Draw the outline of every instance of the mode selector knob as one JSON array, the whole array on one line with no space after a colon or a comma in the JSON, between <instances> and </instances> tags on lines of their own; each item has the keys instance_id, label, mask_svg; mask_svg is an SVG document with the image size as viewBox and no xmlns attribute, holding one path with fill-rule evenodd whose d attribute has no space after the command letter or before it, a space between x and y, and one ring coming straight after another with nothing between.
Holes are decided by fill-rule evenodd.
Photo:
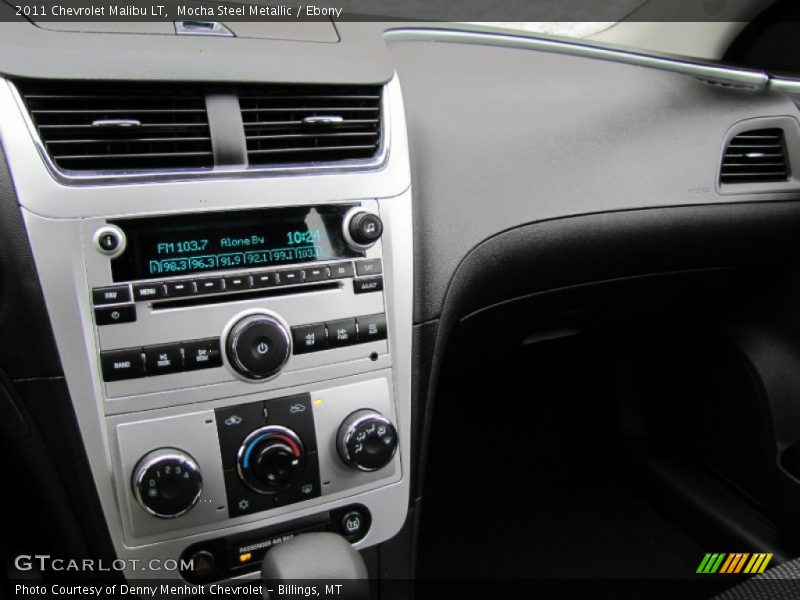
<instances>
[{"instance_id":1,"label":"mode selector knob","mask_svg":"<svg viewBox=\"0 0 800 600\"><path fill-rule=\"evenodd\" d=\"M358 209L353 209L345 216L344 231L345 238L350 246L357 250L365 250L375 244L380 238L383 232L383 223L379 216L370 212Z\"/></svg>"},{"instance_id":2,"label":"mode selector knob","mask_svg":"<svg viewBox=\"0 0 800 600\"><path fill-rule=\"evenodd\" d=\"M398 446L397 432L391 421L376 411L363 409L350 414L340 426L337 437L337 447L340 457L348 466L363 471L375 471L387 465L393 458Z\"/></svg>"},{"instance_id":3,"label":"mode selector knob","mask_svg":"<svg viewBox=\"0 0 800 600\"><path fill-rule=\"evenodd\" d=\"M198 501L202 492L202 478L200 469L194 459L183 451L172 448L162 448L153 451L142 457L135 467L132 478L133 494L143 509L153 516L161 518L176 518L188 512Z\"/></svg>"},{"instance_id":4,"label":"mode selector knob","mask_svg":"<svg viewBox=\"0 0 800 600\"><path fill-rule=\"evenodd\" d=\"M288 360L291 353L291 341L286 326L273 315L259 313L246 316L233 323L228 332L226 342L226 353L230 366L242 377L249 380L263 380L274 376L281 370Z\"/></svg>"}]
</instances>

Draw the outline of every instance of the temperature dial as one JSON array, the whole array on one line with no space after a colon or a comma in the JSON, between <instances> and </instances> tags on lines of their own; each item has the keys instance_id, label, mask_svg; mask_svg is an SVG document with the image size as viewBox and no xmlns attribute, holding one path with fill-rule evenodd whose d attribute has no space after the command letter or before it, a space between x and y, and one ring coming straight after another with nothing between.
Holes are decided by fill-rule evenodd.
<instances>
[{"instance_id":1,"label":"temperature dial","mask_svg":"<svg viewBox=\"0 0 800 600\"><path fill-rule=\"evenodd\" d=\"M138 502L149 514L161 518L176 518L188 512L199 500L202 490L202 478L200 470L193 458L184 452L173 448L162 448L148 453L136 465L132 479L133 492Z\"/></svg>"},{"instance_id":2,"label":"temperature dial","mask_svg":"<svg viewBox=\"0 0 800 600\"><path fill-rule=\"evenodd\" d=\"M250 489L261 494L274 494L284 491L290 487L303 472L305 461L305 454L301 440L292 430L278 426L268 426L258 429L246 437L239 450L237 460L237 470L240 478Z\"/></svg>"},{"instance_id":3,"label":"temperature dial","mask_svg":"<svg viewBox=\"0 0 800 600\"><path fill-rule=\"evenodd\" d=\"M397 433L395 427L387 418L372 410L362 409L351 414L340 426L337 437L337 449L342 460L349 466L362 471L375 471L387 465L393 458L398 446Z\"/></svg>"}]
</instances>

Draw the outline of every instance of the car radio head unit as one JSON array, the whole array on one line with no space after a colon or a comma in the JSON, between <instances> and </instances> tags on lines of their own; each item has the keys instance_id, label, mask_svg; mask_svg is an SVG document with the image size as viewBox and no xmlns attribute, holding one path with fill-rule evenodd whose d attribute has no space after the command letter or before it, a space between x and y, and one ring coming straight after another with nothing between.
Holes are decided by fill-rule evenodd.
<instances>
[{"instance_id":1,"label":"car radio head unit","mask_svg":"<svg viewBox=\"0 0 800 600\"><path fill-rule=\"evenodd\" d=\"M120 254L110 262L114 282L130 281L232 269L248 269L318 261L363 257L365 253L348 245L343 228L344 219L353 205L329 205L186 215L119 220L108 223L124 233L125 243Z\"/></svg>"}]
</instances>

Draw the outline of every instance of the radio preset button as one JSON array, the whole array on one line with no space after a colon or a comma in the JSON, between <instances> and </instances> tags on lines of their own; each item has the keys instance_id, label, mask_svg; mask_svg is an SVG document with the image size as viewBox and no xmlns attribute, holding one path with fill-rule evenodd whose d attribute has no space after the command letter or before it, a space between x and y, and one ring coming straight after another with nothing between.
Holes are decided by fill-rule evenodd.
<instances>
[{"instance_id":1,"label":"radio preset button","mask_svg":"<svg viewBox=\"0 0 800 600\"><path fill-rule=\"evenodd\" d=\"M387 335L386 318L384 314L373 315L357 317L358 331L358 342L361 343L386 339Z\"/></svg>"},{"instance_id":2,"label":"radio preset button","mask_svg":"<svg viewBox=\"0 0 800 600\"><path fill-rule=\"evenodd\" d=\"M291 285L303 283L303 269L291 269L289 270L283 270L278 272L279 280L280 285Z\"/></svg>"},{"instance_id":3,"label":"radio preset button","mask_svg":"<svg viewBox=\"0 0 800 600\"><path fill-rule=\"evenodd\" d=\"M199 294L216 293L223 291L224 284L222 278L210 278L206 279L201 279L194 281L197 287L197 291Z\"/></svg>"},{"instance_id":4,"label":"radio preset button","mask_svg":"<svg viewBox=\"0 0 800 600\"><path fill-rule=\"evenodd\" d=\"M134 301L147 301L147 300L163 298L166 296L166 286L162 283L154 283L150 284L134 284L133 289Z\"/></svg>"},{"instance_id":5,"label":"radio preset button","mask_svg":"<svg viewBox=\"0 0 800 600\"><path fill-rule=\"evenodd\" d=\"M354 276L354 270L353 263L348 261L348 262L337 263L335 264L329 265L330 274L330 278L333 279L349 278Z\"/></svg>"},{"instance_id":6,"label":"radio preset button","mask_svg":"<svg viewBox=\"0 0 800 600\"><path fill-rule=\"evenodd\" d=\"M173 373L182 370L183 366L183 359L180 344L175 343L150 346L144 348L146 371L148 375L159 375Z\"/></svg>"},{"instance_id":7,"label":"radio preset button","mask_svg":"<svg viewBox=\"0 0 800 600\"><path fill-rule=\"evenodd\" d=\"M326 347L326 329L324 323L301 326L292 328L294 354L301 354L321 350Z\"/></svg>"},{"instance_id":8,"label":"radio preset button","mask_svg":"<svg viewBox=\"0 0 800 600\"><path fill-rule=\"evenodd\" d=\"M374 292L383 290L383 276L378 276L376 277L360 278L354 279L353 284L354 293L358 294Z\"/></svg>"},{"instance_id":9,"label":"radio preset button","mask_svg":"<svg viewBox=\"0 0 800 600\"><path fill-rule=\"evenodd\" d=\"M127 349L101 352L101 363L103 379L107 382L137 378L144 376L144 366L141 348Z\"/></svg>"},{"instance_id":10,"label":"radio preset button","mask_svg":"<svg viewBox=\"0 0 800 600\"><path fill-rule=\"evenodd\" d=\"M264 273L254 273L252 276L252 284L254 288L272 287L278 285L278 278L276 272L266 272Z\"/></svg>"},{"instance_id":11,"label":"radio preset button","mask_svg":"<svg viewBox=\"0 0 800 600\"><path fill-rule=\"evenodd\" d=\"M172 281L166 283L168 296L175 297L189 296L196 293L195 283L191 280L180 280L178 281Z\"/></svg>"},{"instance_id":12,"label":"radio preset button","mask_svg":"<svg viewBox=\"0 0 800 600\"><path fill-rule=\"evenodd\" d=\"M129 305L110 307L95 308L95 321L98 326L109 325L121 323L136 322L136 314L135 305L129 304Z\"/></svg>"},{"instance_id":13,"label":"radio preset button","mask_svg":"<svg viewBox=\"0 0 800 600\"><path fill-rule=\"evenodd\" d=\"M220 348L220 340L217 338L210 338L206 339L183 342L182 345L184 356L184 363L187 370L218 367L222 365L222 360Z\"/></svg>"},{"instance_id":14,"label":"radio preset button","mask_svg":"<svg viewBox=\"0 0 800 600\"><path fill-rule=\"evenodd\" d=\"M364 260L355 262L356 270L356 274L359 276L367 276L378 275L382 273L382 263L381 259L373 259L369 260Z\"/></svg>"},{"instance_id":15,"label":"radio preset button","mask_svg":"<svg viewBox=\"0 0 800 600\"><path fill-rule=\"evenodd\" d=\"M244 274L246 275L229 276L224 278L225 284L225 291L236 291L249 289L251 286L251 282L250 275Z\"/></svg>"},{"instance_id":16,"label":"radio preset button","mask_svg":"<svg viewBox=\"0 0 800 600\"><path fill-rule=\"evenodd\" d=\"M328 347L334 347L345 346L355 344L357 340L356 323L354 318L343 319L326 323L328 335L327 334Z\"/></svg>"},{"instance_id":17,"label":"radio preset button","mask_svg":"<svg viewBox=\"0 0 800 600\"><path fill-rule=\"evenodd\" d=\"M323 281L327 280L329 278L328 269L327 267L316 267L312 268L305 268L303 280L305 283L309 283Z\"/></svg>"},{"instance_id":18,"label":"radio preset button","mask_svg":"<svg viewBox=\"0 0 800 600\"><path fill-rule=\"evenodd\" d=\"M129 302L131 298L129 289L127 285L118 286L103 288L95 288L92 293L93 299L93 304L98 305L111 304Z\"/></svg>"}]
</instances>

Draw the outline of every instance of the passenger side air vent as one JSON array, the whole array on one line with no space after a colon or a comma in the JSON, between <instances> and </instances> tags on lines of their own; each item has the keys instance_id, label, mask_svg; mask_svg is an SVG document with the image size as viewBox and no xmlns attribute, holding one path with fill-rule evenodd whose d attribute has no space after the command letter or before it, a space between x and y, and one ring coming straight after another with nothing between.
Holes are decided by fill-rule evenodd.
<instances>
[{"instance_id":1,"label":"passenger side air vent","mask_svg":"<svg viewBox=\"0 0 800 600\"><path fill-rule=\"evenodd\" d=\"M251 165L267 165L308 163L319 164L371 158L377 154L381 145L381 86L329 85L274 85L245 90L239 95L246 137L248 158Z\"/></svg>"},{"instance_id":2,"label":"passenger side air vent","mask_svg":"<svg viewBox=\"0 0 800 600\"><path fill-rule=\"evenodd\" d=\"M720 180L723 184L758 183L778 182L787 181L789 174L786 147L783 130L775 128L748 131L737 135L731 140L724 154L721 167Z\"/></svg>"},{"instance_id":3,"label":"passenger side air vent","mask_svg":"<svg viewBox=\"0 0 800 600\"><path fill-rule=\"evenodd\" d=\"M168 170L211 167L214 162L204 93L198 89L177 89L165 86L86 83L43 84L22 81L18 86L45 149L55 165L64 170L91 171Z\"/></svg>"}]
</instances>

